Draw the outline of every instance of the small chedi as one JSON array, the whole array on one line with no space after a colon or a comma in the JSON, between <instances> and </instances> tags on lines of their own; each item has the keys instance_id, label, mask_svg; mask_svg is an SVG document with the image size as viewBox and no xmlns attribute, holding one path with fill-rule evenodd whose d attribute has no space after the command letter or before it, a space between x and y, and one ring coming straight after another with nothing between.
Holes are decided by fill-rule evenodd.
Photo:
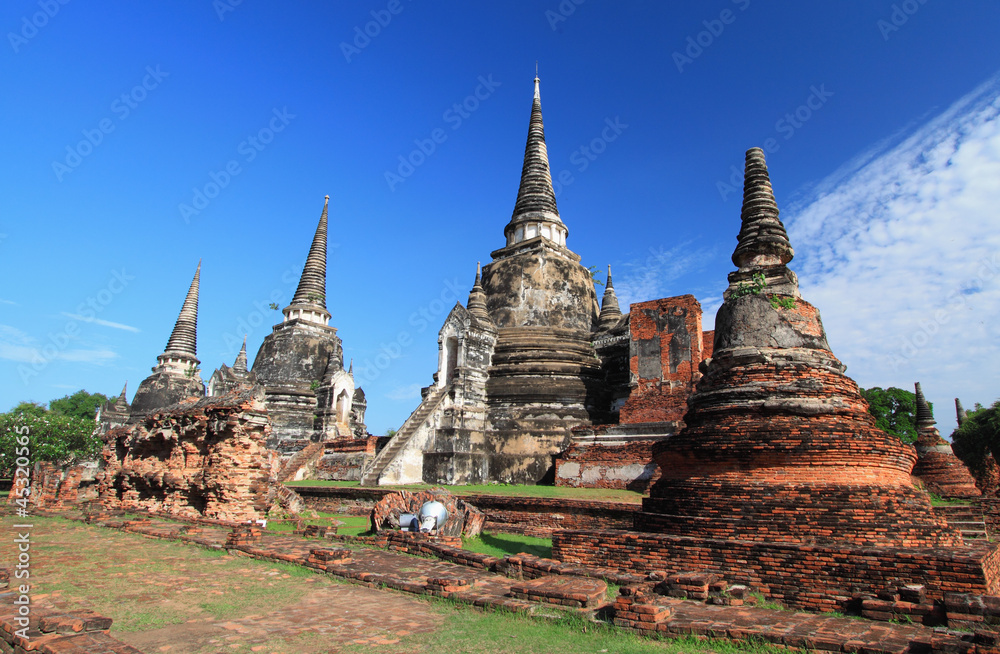
<instances>
[{"instance_id":1,"label":"small chedi","mask_svg":"<svg viewBox=\"0 0 1000 654\"><path fill-rule=\"evenodd\" d=\"M157 357L158 365L153 368L153 374L143 380L136 392L130 407L129 422L136 423L157 409L175 404L190 397L203 397L206 390L198 372L200 363L197 357L197 324L201 262L199 261L195 274L164 352Z\"/></svg>"},{"instance_id":2,"label":"small chedi","mask_svg":"<svg viewBox=\"0 0 1000 654\"><path fill-rule=\"evenodd\" d=\"M830 350L817 309L801 298L796 275L786 266L794 254L778 213L762 151L756 147L747 152L741 228L733 258L736 267L716 318L713 356L701 364L703 375L689 401L683 429L653 447L662 474L635 519L636 532L562 531L554 535L553 556L562 561L641 570L707 570L763 589L793 606L836 609L839 599L854 592L876 592L908 583L925 585L929 596L942 600L945 592L994 593L1000 589L1000 549L967 542L934 513L928 495L914 486L909 476L917 455L914 448L876 428L858 388Z\"/></svg>"},{"instance_id":3,"label":"small chedi","mask_svg":"<svg viewBox=\"0 0 1000 654\"><path fill-rule=\"evenodd\" d=\"M917 412L916 417L918 439L915 444L918 456L912 474L926 486L927 490L946 498L972 498L981 496L981 492L976 486L975 481L965 464L955 455L951 445L939 433L931 410L924 396L919 381L915 386Z\"/></svg>"},{"instance_id":4,"label":"small chedi","mask_svg":"<svg viewBox=\"0 0 1000 654\"><path fill-rule=\"evenodd\" d=\"M599 307L591 272L567 246L569 230L557 207L546 148L538 80L536 76L519 187L512 215L504 230L504 246L491 253L492 261L478 269L467 305L456 304L439 332L439 361L432 385L424 389L421 403L362 476L362 484L442 483L461 484L486 482L567 484L621 487L648 484L656 467L651 458L652 443L676 430L705 352L700 306L692 295L632 305L632 321L619 307L610 274L602 302Z\"/></svg>"},{"instance_id":5,"label":"small chedi","mask_svg":"<svg viewBox=\"0 0 1000 654\"><path fill-rule=\"evenodd\" d=\"M260 520L279 499L276 477L279 464L278 455L266 447L270 429L262 388L258 386L238 389L220 397L209 397L159 410L139 423L113 429L107 435L103 451L104 469L98 483L99 498L102 504L111 509L158 511L230 521Z\"/></svg>"},{"instance_id":6,"label":"small chedi","mask_svg":"<svg viewBox=\"0 0 1000 654\"><path fill-rule=\"evenodd\" d=\"M326 282L328 215L329 196L327 196L298 286L290 304L282 310L283 318L265 338L256 355L250 374L265 388L267 409L273 426L268 446L288 457L314 442L342 439L365 438L367 434L364 422L364 394L355 385L353 371L345 369L342 343L336 328L329 325L331 314L327 309Z\"/></svg>"}]
</instances>

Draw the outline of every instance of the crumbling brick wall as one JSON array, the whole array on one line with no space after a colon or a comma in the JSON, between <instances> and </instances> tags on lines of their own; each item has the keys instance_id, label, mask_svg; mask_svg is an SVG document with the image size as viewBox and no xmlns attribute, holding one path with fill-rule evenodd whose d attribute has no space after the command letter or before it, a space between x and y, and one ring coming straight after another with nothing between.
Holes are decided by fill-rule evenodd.
<instances>
[{"instance_id":1,"label":"crumbling brick wall","mask_svg":"<svg viewBox=\"0 0 1000 654\"><path fill-rule=\"evenodd\" d=\"M115 429L108 434L103 451L105 469L99 484L100 499L104 504L117 508L159 511L224 520L243 521L261 518L276 499L276 479L279 463L278 455L265 447L271 425L258 388L239 390L226 395L178 405L156 412L139 424Z\"/></svg>"},{"instance_id":2,"label":"crumbling brick wall","mask_svg":"<svg viewBox=\"0 0 1000 654\"><path fill-rule=\"evenodd\" d=\"M693 390L699 374L698 367L704 357L703 333L701 322L701 306L693 295L686 295L632 304L630 310L630 372L634 386L620 413L620 423L667 422L681 420L687 409L686 400Z\"/></svg>"}]
</instances>

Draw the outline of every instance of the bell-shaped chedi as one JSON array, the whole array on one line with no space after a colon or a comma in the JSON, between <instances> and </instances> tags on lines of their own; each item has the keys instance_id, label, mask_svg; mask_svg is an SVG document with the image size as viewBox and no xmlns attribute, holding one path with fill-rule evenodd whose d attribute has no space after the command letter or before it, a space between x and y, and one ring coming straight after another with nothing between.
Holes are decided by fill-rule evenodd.
<instances>
[{"instance_id":1,"label":"bell-shaped chedi","mask_svg":"<svg viewBox=\"0 0 1000 654\"><path fill-rule=\"evenodd\" d=\"M553 189L543 127L538 78L536 77L520 183L512 216L504 230L506 246L491 253L492 261L482 268L481 282L488 314L498 331L486 387L489 429L487 449L499 454L490 465L491 479L535 483L549 473L552 455L566 448L570 439L570 427L591 423L600 391L602 375L591 336L600 313L591 272L580 263L580 256L566 247L568 229L560 218Z\"/></svg>"},{"instance_id":2,"label":"bell-shaped chedi","mask_svg":"<svg viewBox=\"0 0 1000 654\"><path fill-rule=\"evenodd\" d=\"M157 409L172 405L190 397L204 397L205 388L198 369L200 362L197 357L197 321L201 262L199 261L194 277L164 352L157 357L158 365L152 368L153 373L140 384L132 403L130 413L130 422L136 422Z\"/></svg>"},{"instance_id":3,"label":"bell-shaped chedi","mask_svg":"<svg viewBox=\"0 0 1000 654\"><path fill-rule=\"evenodd\" d=\"M911 474L921 480L929 491L946 498L964 498L979 497L981 493L967 467L954 453L951 445L939 433L931 410L924 397L919 381L915 384L917 440L915 444L919 456Z\"/></svg>"},{"instance_id":4,"label":"bell-shaped chedi","mask_svg":"<svg viewBox=\"0 0 1000 654\"><path fill-rule=\"evenodd\" d=\"M657 446L653 454L662 472L635 522L638 529L709 538L792 543L847 543L865 546L948 546L962 544L961 536L934 515L928 495L914 487L909 476L917 454L912 447L876 428L855 382L844 375L845 366L831 352L817 309L799 297L797 277L785 266L794 256L775 202L762 150L755 148L747 151L742 226L733 259L737 266L716 319L714 351L689 402L683 431Z\"/></svg>"}]
</instances>

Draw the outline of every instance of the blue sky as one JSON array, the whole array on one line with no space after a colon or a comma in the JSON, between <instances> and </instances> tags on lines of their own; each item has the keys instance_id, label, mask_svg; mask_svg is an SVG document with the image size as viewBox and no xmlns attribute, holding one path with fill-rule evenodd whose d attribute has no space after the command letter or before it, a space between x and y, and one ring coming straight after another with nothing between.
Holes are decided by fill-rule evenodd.
<instances>
[{"instance_id":1,"label":"blue sky","mask_svg":"<svg viewBox=\"0 0 1000 654\"><path fill-rule=\"evenodd\" d=\"M47 401L82 388L113 395L127 379L132 394L162 351L199 258L203 260L198 352L205 380L220 363L232 363L245 332L251 358L280 314L266 307L290 300L326 194L331 196L327 303L369 401L368 424L374 434L399 425L415 407L436 366L436 332L456 298L464 303L478 262L500 247L516 196L537 59L549 152L569 244L589 267L612 264L622 303L690 293L701 299L709 325L719 304L739 226L740 198L728 181L749 146L766 146L774 188L793 242L804 295L821 309L834 351L862 386L923 384L945 434L953 426L952 397L988 404L998 397L1000 141L997 29L1000 5L985 0L960 2L773 3L751 0L676 3L573 1L474 3L393 1L268 3L232 0L134 3L10 0L0 7L5 157L0 167L0 409L24 400Z\"/></svg>"}]
</instances>

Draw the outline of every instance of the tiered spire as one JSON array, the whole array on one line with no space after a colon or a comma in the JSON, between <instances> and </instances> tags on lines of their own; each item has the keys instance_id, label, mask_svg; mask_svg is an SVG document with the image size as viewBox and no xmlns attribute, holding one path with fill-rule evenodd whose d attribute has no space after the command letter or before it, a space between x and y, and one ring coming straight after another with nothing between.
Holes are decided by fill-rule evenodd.
<instances>
[{"instance_id":1,"label":"tiered spire","mask_svg":"<svg viewBox=\"0 0 1000 654\"><path fill-rule=\"evenodd\" d=\"M959 398L955 398L956 416L958 425L961 426L967 418L967 413L964 409Z\"/></svg>"},{"instance_id":2,"label":"tiered spire","mask_svg":"<svg viewBox=\"0 0 1000 654\"><path fill-rule=\"evenodd\" d=\"M733 262L741 269L751 265L757 267L786 264L793 258L794 254L785 229L779 218L779 212L770 181L763 150L755 147L747 151L746 156L743 205L741 215L742 224L738 239L739 243L732 257Z\"/></svg>"},{"instance_id":3,"label":"tiered spire","mask_svg":"<svg viewBox=\"0 0 1000 654\"><path fill-rule=\"evenodd\" d=\"M916 406L916 427L918 432L924 429L933 429L936 423L931 410L922 392L921 386L919 382L915 384Z\"/></svg>"},{"instance_id":4,"label":"tiered spire","mask_svg":"<svg viewBox=\"0 0 1000 654\"><path fill-rule=\"evenodd\" d=\"M481 284L481 264L477 261L477 270L473 288L470 293L467 305L468 310L477 317L486 320L490 319L487 309L485 292Z\"/></svg>"},{"instance_id":5,"label":"tiered spire","mask_svg":"<svg viewBox=\"0 0 1000 654\"><path fill-rule=\"evenodd\" d=\"M610 263L608 266L607 281L605 290L601 305L598 327L599 330L604 330L615 324L623 315L620 309L616 293L613 286L611 268Z\"/></svg>"},{"instance_id":6,"label":"tiered spire","mask_svg":"<svg viewBox=\"0 0 1000 654\"><path fill-rule=\"evenodd\" d=\"M327 194L321 215L299 283L290 305L283 310L286 320L299 319L327 324L330 315L326 307L326 273L327 251L328 209L329 198Z\"/></svg>"},{"instance_id":7,"label":"tiered spire","mask_svg":"<svg viewBox=\"0 0 1000 654\"><path fill-rule=\"evenodd\" d=\"M114 403L119 406L128 406L127 393L127 380L120 394Z\"/></svg>"},{"instance_id":8,"label":"tiered spire","mask_svg":"<svg viewBox=\"0 0 1000 654\"><path fill-rule=\"evenodd\" d=\"M732 260L740 269L729 275L730 286L724 294L725 299L745 285L757 286L763 274L764 292L768 295L800 296L797 277L786 265L795 255L779 217L779 211L770 181L763 150L755 147L746 152L743 205L741 212L741 227Z\"/></svg>"},{"instance_id":9,"label":"tiered spire","mask_svg":"<svg viewBox=\"0 0 1000 654\"><path fill-rule=\"evenodd\" d=\"M534 80L534 94L519 190L511 221L524 217L543 217L551 220L560 221L550 171L541 110L539 86L540 81L537 75Z\"/></svg>"},{"instance_id":10,"label":"tiered spire","mask_svg":"<svg viewBox=\"0 0 1000 654\"><path fill-rule=\"evenodd\" d=\"M161 356L173 358L187 358L192 359L196 362L198 299L199 295L200 273L201 260L199 262L194 277L164 352Z\"/></svg>"},{"instance_id":11,"label":"tiered spire","mask_svg":"<svg viewBox=\"0 0 1000 654\"><path fill-rule=\"evenodd\" d=\"M246 348L246 337L245 335L241 349L231 369L236 372L243 373L248 372L248 366Z\"/></svg>"},{"instance_id":12,"label":"tiered spire","mask_svg":"<svg viewBox=\"0 0 1000 654\"><path fill-rule=\"evenodd\" d=\"M564 246L567 231L559 216L551 175L545 140L540 100L539 79L536 74L534 81L534 94L519 189L511 220L505 229L509 244L538 236L545 236Z\"/></svg>"}]
</instances>

